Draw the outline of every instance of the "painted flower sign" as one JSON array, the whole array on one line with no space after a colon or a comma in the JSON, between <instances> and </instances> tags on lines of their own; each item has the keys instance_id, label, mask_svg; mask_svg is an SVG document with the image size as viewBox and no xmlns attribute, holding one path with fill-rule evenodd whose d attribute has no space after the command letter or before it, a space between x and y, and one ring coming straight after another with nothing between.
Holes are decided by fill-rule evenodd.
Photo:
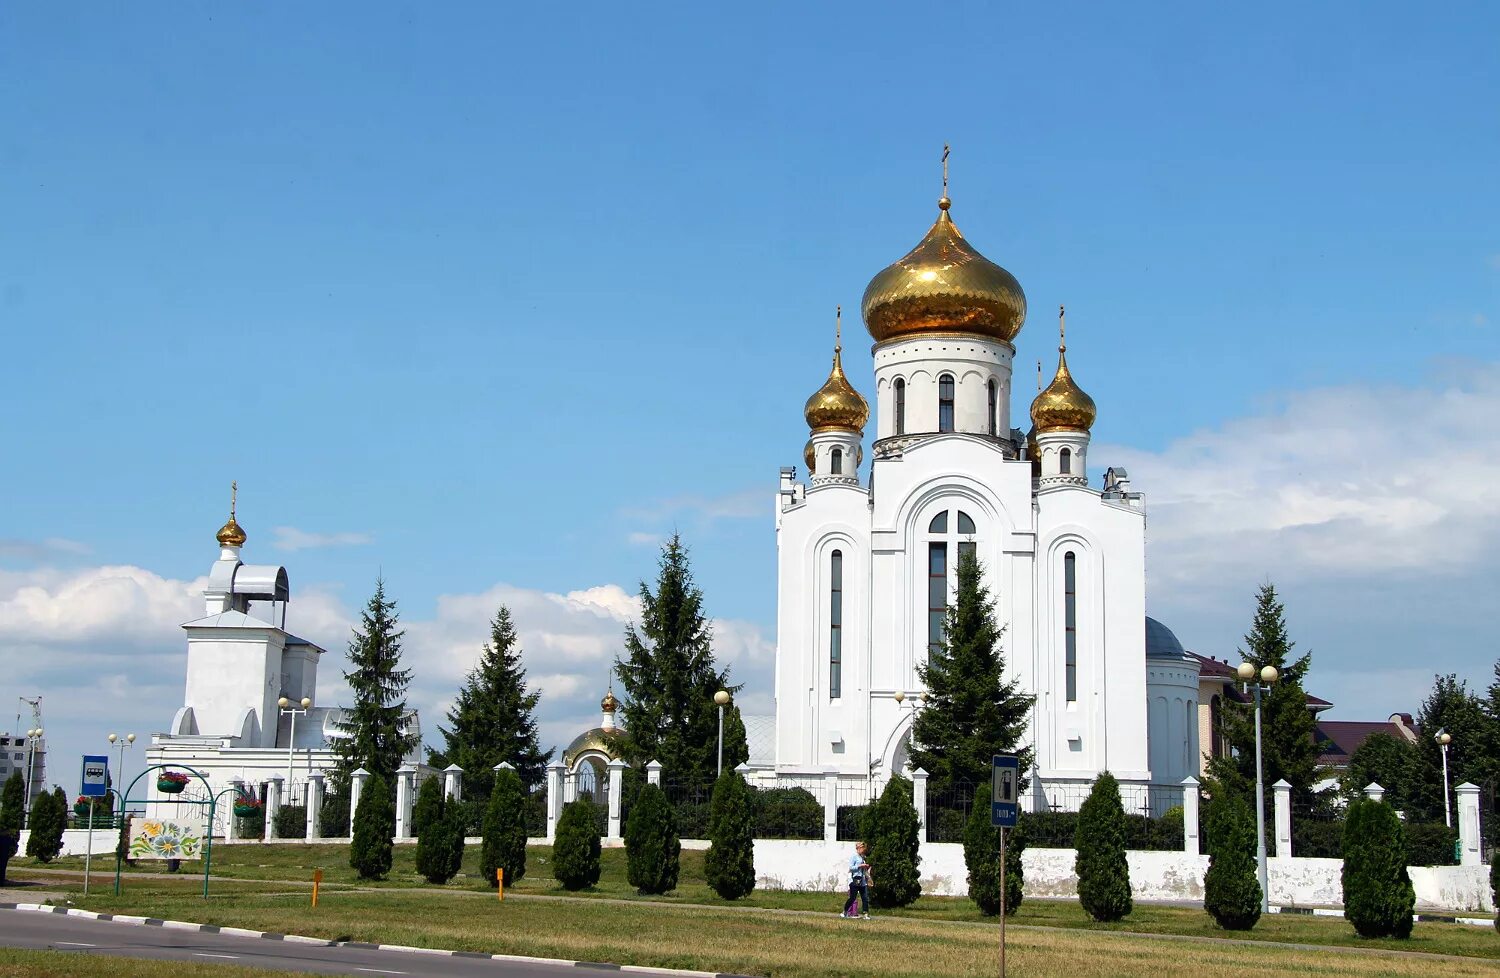
<instances>
[{"instance_id":1,"label":"painted flower sign","mask_svg":"<svg viewBox=\"0 0 1500 978\"><path fill-rule=\"evenodd\" d=\"M149 818L132 821L129 848L130 857L136 859L175 859L196 860L201 858L206 828L205 820L198 818L175 820Z\"/></svg>"}]
</instances>

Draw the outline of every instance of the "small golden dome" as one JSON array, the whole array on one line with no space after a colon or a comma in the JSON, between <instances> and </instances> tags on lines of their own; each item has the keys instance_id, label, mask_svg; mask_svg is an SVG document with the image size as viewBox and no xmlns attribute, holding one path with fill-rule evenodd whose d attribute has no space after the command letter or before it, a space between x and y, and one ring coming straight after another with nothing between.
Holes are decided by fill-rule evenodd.
<instances>
[{"instance_id":1,"label":"small golden dome","mask_svg":"<svg viewBox=\"0 0 1500 978\"><path fill-rule=\"evenodd\" d=\"M221 546L230 546L239 547L243 545L248 537L236 519L237 495L237 480L232 483L231 512L229 519L217 532L216 539Z\"/></svg>"},{"instance_id":2,"label":"small golden dome","mask_svg":"<svg viewBox=\"0 0 1500 978\"><path fill-rule=\"evenodd\" d=\"M1019 283L1009 272L982 256L961 234L948 213L949 198L944 194L938 218L914 250L873 277L863 294L862 311L867 330L877 343L900 337L930 333L970 333L1011 343L1021 330L1026 314L1026 299Z\"/></svg>"},{"instance_id":3,"label":"small golden dome","mask_svg":"<svg viewBox=\"0 0 1500 978\"><path fill-rule=\"evenodd\" d=\"M1034 424L1026 436L1026 446L1027 456L1034 476L1040 476L1040 451L1036 436L1037 430Z\"/></svg>"},{"instance_id":4,"label":"small golden dome","mask_svg":"<svg viewBox=\"0 0 1500 978\"><path fill-rule=\"evenodd\" d=\"M615 713L619 708L620 704L611 689L601 701L601 710L607 713Z\"/></svg>"},{"instance_id":5,"label":"small golden dome","mask_svg":"<svg viewBox=\"0 0 1500 978\"><path fill-rule=\"evenodd\" d=\"M806 444L804 450L804 460L807 467L807 471L810 476L815 474L815 446L813 441L809 440Z\"/></svg>"},{"instance_id":6,"label":"small golden dome","mask_svg":"<svg viewBox=\"0 0 1500 978\"><path fill-rule=\"evenodd\" d=\"M862 433L869 416L869 404L851 385L844 374L841 363L841 307L836 319L836 342L830 375L820 389L807 399L804 418L812 431L835 430L849 430Z\"/></svg>"},{"instance_id":7,"label":"small golden dome","mask_svg":"<svg viewBox=\"0 0 1500 978\"><path fill-rule=\"evenodd\" d=\"M1033 401L1030 412L1036 432L1044 433L1054 431L1089 431L1096 418L1097 410L1094 400L1075 383L1067 367L1065 355L1066 349L1062 307L1060 307L1060 329L1059 364L1053 380Z\"/></svg>"}]
</instances>

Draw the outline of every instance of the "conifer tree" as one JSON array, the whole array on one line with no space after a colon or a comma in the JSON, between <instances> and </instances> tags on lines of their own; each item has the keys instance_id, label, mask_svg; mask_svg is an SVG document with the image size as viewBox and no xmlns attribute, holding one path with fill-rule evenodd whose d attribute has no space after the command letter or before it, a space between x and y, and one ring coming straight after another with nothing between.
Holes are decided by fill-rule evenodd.
<instances>
[{"instance_id":1,"label":"conifer tree","mask_svg":"<svg viewBox=\"0 0 1500 978\"><path fill-rule=\"evenodd\" d=\"M710 802L709 831L711 845L705 856L705 875L710 886L724 899L737 899L750 895L756 883L753 846L754 831L751 790L737 771L726 769L715 782Z\"/></svg>"},{"instance_id":2,"label":"conifer tree","mask_svg":"<svg viewBox=\"0 0 1500 978\"><path fill-rule=\"evenodd\" d=\"M1308 707L1303 682L1311 662L1310 652L1292 659L1293 642L1289 639L1283 606L1273 584L1265 583L1257 591L1257 605L1251 629L1239 654L1259 670L1268 665L1275 667L1279 676L1262 699L1262 753L1265 785L1284 779L1292 786L1295 806L1311 805L1319 800L1312 787L1319 777L1316 767L1321 748L1315 736L1315 717ZM1210 762L1209 774L1227 788L1251 797L1255 774L1254 705L1225 700L1221 714L1222 729L1234 751Z\"/></svg>"},{"instance_id":3,"label":"conifer tree","mask_svg":"<svg viewBox=\"0 0 1500 978\"><path fill-rule=\"evenodd\" d=\"M45 864L60 855L63 845L63 835L66 828L67 796L42 790L33 802L26 854Z\"/></svg>"},{"instance_id":4,"label":"conifer tree","mask_svg":"<svg viewBox=\"0 0 1500 978\"><path fill-rule=\"evenodd\" d=\"M433 776L423 781L418 791L416 800L412 807L411 831L419 840L429 825L442 817L447 806L441 777Z\"/></svg>"},{"instance_id":5,"label":"conifer tree","mask_svg":"<svg viewBox=\"0 0 1500 978\"><path fill-rule=\"evenodd\" d=\"M718 670L712 650L712 628L703 611L703 594L693 580L686 549L676 534L663 547L655 591L641 582L640 595L642 610L639 624L626 625L625 658L615 662L615 673L624 688L625 735L622 746L628 758L637 765L658 759L672 778L704 783L716 776L718 718L713 696L721 688L733 693L741 688L730 684L728 669ZM725 716L725 769L731 769L730 758L748 757L742 724L733 729Z\"/></svg>"},{"instance_id":6,"label":"conifer tree","mask_svg":"<svg viewBox=\"0 0 1500 978\"><path fill-rule=\"evenodd\" d=\"M1205 909L1222 928L1229 930L1249 930L1258 922L1261 911L1262 895L1257 873L1254 819L1250 808L1239 794L1219 788L1212 793L1205 820L1210 848L1210 862L1205 878Z\"/></svg>"},{"instance_id":7,"label":"conifer tree","mask_svg":"<svg viewBox=\"0 0 1500 978\"><path fill-rule=\"evenodd\" d=\"M447 882L442 872L446 865L451 841L447 836L448 805L439 778L431 777L423 782L412 812L412 832L417 838L415 858L417 872L432 882Z\"/></svg>"},{"instance_id":8,"label":"conifer tree","mask_svg":"<svg viewBox=\"0 0 1500 978\"><path fill-rule=\"evenodd\" d=\"M681 843L678 835L675 812L659 786L647 784L638 793L630 812L625 831L625 841L627 852L627 881L642 894L663 894L675 889L679 878Z\"/></svg>"},{"instance_id":9,"label":"conifer tree","mask_svg":"<svg viewBox=\"0 0 1500 978\"><path fill-rule=\"evenodd\" d=\"M1343 862L1341 874L1345 915L1360 936L1409 938L1412 929L1415 900L1414 889L1406 868L1406 847L1402 824L1389 804L1366 798L1352 802L1347 808L1343 840Z\"/></svg>"},{"instance_id":10,"label":"conifer tree","mask_svg":"<svg viewBox=\"0 0 1500 978\"><path fill-rule=\"evenodd\" d=\"M1125 819L1118 783L1109 772L1104 772L1096 780L1078 815L1075 837L1075 872L1078 878L1078 895L1083 908L1095 921L1108 922L1119 920L1131 913L1133 907L1126 850Z\"/></svg>"},{"instance_id":11,"label":"conifer tree","mask_svg":"<svg viewBox=\"0 0 1500 978\"><path fill-rule=\"evenodd\" d=\"M15 771L9 776L0 792L0 884L5 881L8 862L16 853L19 847L19 833L23 825L25 808L24 784L21 772Z\"/></svg>"},{"instance_id":12,"label":"conifer tree","mask_svg":"<svg viewBox=\"0 0 1500 978\"><path fill-rule=\"evenodd\" d=\"M575 891L596 885L600 875L601 842L593 804L582 799L566 804L558 821L553 849L553 875L566 890Z\"/></svg>"},{"instance_id":13,"label":"conifer tree","mask_svg":"<svg viewBox=\"0 0 1500 978\"><path fill-rule=\"evenodd\" d=\"M1340 782L1340 789L1346 799L1351 801L1363 797L1366 786L1375 782L1385 788L1385 798L1396 810L1408 812L1409 817L1417 817L1426 810L1426 805L1420 801L1423 777L1422 762L1418 746L1406 740L1377 732L1365 739L1350 757L1346 772Z\"/></svg>"},{"instance_id":14,"label":"conifer tree","mask_svg":"<svg viewBox=\"0 0 1500 978\"><path fill-rule=\"evenodd\" d=\"M509 886L523 878L526 870L526 851L525 796L519 776L514 769L503 767L496 775L484 815L482 830L481 872L491 886L499 886L496 869L503 869L505 884Z\"/></svg>"},{"instance_id":15,"label":"conifer tree","mask_svg":"<svg viewBox=\"0 0 1500 978\"><path fill-rule=\"evenodd\" d=\"M963 842L969 895L984 916L994 916L1000 913L1000 829L992 824L991 811L985 804L975 803L966 822ZM1006 840L1005 877L1005 911L1007 916L1014 915L1021 904L1024 890L1024 874L1022 859L1026 843L1023 831L1019 827L1009 830Z\"/></svg>"},{"instance_id":16,"label":"conifer tree","mask_svg":"<svg viewBox=\"0 0 1500 978\"><path fill-rule=\"evenodd\" d=\"M1481 785L1487 781L1492 761L1487 752L1487 722L1483 702L1468 689L1467 683L1450 674L1435 676L1431 692L1421 705L1415 724L1422 733L1414 747L1420 759L1418 777L1409 792L1410 806L1416 810L1407 813L1428 822L1442 821L1444 814L1443 794L1444 790L1442 751L1434 736L1443 729L1452 737L1447 756L1449 789L1466 781ZM1398 798L1385 799L1399 809Z\"/></svg>"},{"instance_id":17,"label":"conifer tree","mask_svg":"<svg viewBox=\"0 0 1500 978\"><path fill-rule=\"evenodd\" d=\"M350 856L350 864L363 879L383 879L391 870L393 851L393 839L395 828L394 807L388 782L381 775L371 775L364 785L358 804L353 814Z\"/></svg>"},{"instance_id":18,"label":"conifer tree","mask_svg":"<svg viewBox=\"0 0 1500 978\"><path fill-rule=\"evenodd\" d=\"M445 805L443 812L427 826L425 835L418 838L416 859L418 872L429 882L440 885L446 883L455 876L461 867L464 845L464 821L462 808L457 805Z\"/></svg>"},{"instance_id":19,"label":"conifer tree","mask_svg":"<svg viewBox=\"0 0 1500 978\"><path fill-rule=\"evenodd\" d=\"M339 758L334 781L339 786L361 765L389 786L407 753L416 744L416 736L402 732L406 711L405 693L410 681L410 672L400 668L402 630L398 630L399 621L395 601L387 598L382 577L363 612L361 623L348 647L351 670L344 673L353 694L353 705L344 715L345 736L333 742Z\"/></svg>"},{"instance_id":20,"label":"conifer tree","mask_svg":"<svg viewBox=\"0 0 1500 978\"><path fill-rule=\"evenodd\" d=\"M465 797L484 800L491 793L494 766L504 761L513 765L527 792L535 789L545 779L545 769L554 752L540 750L537 723L534 716L540 693L528 690L516 631L508 608L502 605L491 625L491 640L483 646L479 661L469 673L453 706L447 712L448 727L438 727L446 743L442 752L431 752L430 761L436 768L456 764L464 769Z\"/></svg>"},{"instance_id":21,"label":"conifer tree","mask_svg":"<svg viewBox=\"0 0 1500 978\"><path fill-rule=\"evenodd\" d=\"M928 771L930 791L944 795L958 786L988 784L994 754L1017 754L1023 776L1031 767L1031 747L1022 745L1034 697L1023 692L1018 681L1005 675L1005 663L1000 643L1003 630L996 621L992 596L983 579L983 566L967 547L959 553L957 590L954 603L948 607L943 646L930 653L927 662L918 671L930 697L913 722L911 764Z\"/></svg>"},{"instance_id":22,"label":"conifer tree","mask_svg":"<svg viewBox=\"0 0 1500 978\"><path fill-rule=\"evenodd\" d=\"M876 801L866 811L861 829L867 843L872 877L871 897L876 905L889 908L908 906L920 896L920 825L914 805L912 783L904 777L895 774L889 780Z\"/></svg>"},{"instance_id":23,"label":"conifer tree","mask_svg":"<svg viewBox=\"0 0 1500 978\"><path fill-rule=\"evenodd\" d=\"M732 704L725 709L724 717L723 750L723 768L727 770L737 768L749 760L748 738L744 722L737 704Z\"/></svg>"}]
</instances>

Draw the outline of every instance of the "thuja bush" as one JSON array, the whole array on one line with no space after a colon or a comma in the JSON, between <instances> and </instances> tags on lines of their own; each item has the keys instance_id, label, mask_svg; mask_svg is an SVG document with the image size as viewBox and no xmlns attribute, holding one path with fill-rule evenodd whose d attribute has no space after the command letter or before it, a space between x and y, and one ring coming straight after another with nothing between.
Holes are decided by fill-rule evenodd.
<instances>
[{"instance_id":1,"label":"thuja bush","mask_svg":"<svg viewBox=\"0 0 1500 978\"><path fill-rule=\"evenodd\" d=\"M496 774L493 788L484 813L482 828L481 872L492 887L498 887L497 870L503 869L505 884L510 885L524 877L526 869L526 851L527 833L524 790L519 776L514 769L502 767Z\"/></svg>"},{"instance_id":2,"label":"thuja bush","mask_svg":"<svg viewBox=\"0 0 1500 978\"><path fill-rule=\"evenodd\" d=\"M63 836L66 826L67 805L65 797L60 800L52 793L42 791L35 799L31 810L30 829L26 853L45 864L60 855L63 845Z\"/></svg>"},{"instance_id":3,"label":"thuja bush","mask_svg":"<svg viewBox=\"0 0 1500 978\"><path fill-rule=\"evenodd\" d=\"M412 808L411 821L411 833L420 839L429 825L444 816L447 804L440 777L430 777L422 782Z\"/></svg>"},{"instance_id":4,"label":"thuja bush","mask_svg":"<svg viewBox=\"0 0 1500 978\"><path fill-rule=\"evenodd\" d=\"M716 781L710 803L709 830L711 845L705 856L705 875L710 886L724 899L740 899L753 891L756 882L753 852L753 820L751 790L739 773L726 769Z\"/></svg>"},{"instance_id":5,"label":"thuja bush","mask_svg":"<svg viewBox=\"0 0 1500 978\"><path fill-rule=\"evenodd\" d=\"M429 882L441 885L453 878L460 869L463 855L465 827L462 820L463 812L456 806L445 806L442 814L429 821L424 834L420 837L417 860L419 873Z\"/></svg>"},{"instance_id":6,"label":"thuja bush","mask_svg":"<svg viewBox=\"0 0 1500 978\"><path fill-rule=\"evenodd\" d=\"M553 875L566 890L574 891L593 886L599 880L601 844L592 801L578 800L565 805L557 825L553 851Z\"/></svg>"},{"instance_id":7,"label":"thuja bush","mask_svg":"<svg viewBox=\"0 0 1500 978\"><path fill-rule=\"evenodd\" d=\"M992 826L990 809L983 804L975 804L966 823L963 839L965 861L968 872L969 894L984 915L997 916L1001 911L999 855L1000 851L1000 829ZM1025 833L1018 828L1008 830L1005 851L1005 912L1008 917L1017 912L1023 898L1024 876L1022 858L1026 844Z\"/></svg>"},{"instance_id":8,"label":"thuja bush","mask_svg":"<svg viewBox=\"0 0 1500 978\"><path fill-rule=\"evenodd\" d=\"M389 873L392 863L395 814L389 786L380 775L372 775L364 785L358 805L353 815L353 828L350 852L350 864L363 879L382 879Z\"/></svg>"},{"instance_id":9,"label":"thuja bush","mask_svg":"<svg viewBox=\"0 0 1500 978\"><path fill-rule=\"evenodd\" d=\"M1255 829L1250 809L1242 798L1221 787L1216 787L1205 815L1211 840L1209 865L1205 878L1205 909L1222 928L1230 930L1249 930L1258 922L1261 912L1262 894L1258 879L1255 852Z\"/></svg>"},{"instance_id":10,"label":"thuja bush","mask_svg":"<svg viewBox=\"0 0 1500 978\"><path fill-rule=\"evenodd\" d=\"M681 843L677 833L675 814L659 786L648 784L641 788L632 807L625 831L625 843L627 851L627 881L642 894L663 894L675 889L679 878Z\"/></svg>"},{"instance_id":11,"label":"thuja bush","mask_svg":"<svg viewBox=\"0 0 1500 978\"><path fill-rule=\"evenodd\" d=\"M871 897L881 907L904 907L915 901L920 894L920 825L913 802L911 781L896 774L887 783L876 802L868 808L862 827L864 838L869 847L868 855L873 881Z\"/></svg>"},{"instance_id":12,"label":"thuja bush","mask_svg":"<svg viewBox=\"0 0 1500 978\"><path fill-rule=\"evenodd\" d=\"M1415 894L1406 866L1406 847L1402 826L1393 808L1387 803L1366 798L1353 801L1347 810L1343 843L1342 887L1345 916L1361 936L1409 938L1412 929Z\"/></svg>"},{"instance_id":13,"label":"thuja bush","mask_svg":"<svg viewBox=\"0 0 1500 978\"><path fill-rule=\"evenodd\" d=\"M1125 839L1125 819L1118 783L1110 773L1104 772L1096 780L1088 797L1080 808L1074 844L1076 849L1075 872L1078 878L1078 895L1083 909L1096 921L1107 922L1120 920L1133 910Z\"/></svg>"},{"instance_id":14,"label":"thuja bush","mask_svg":"<svg viewBox=\"0 0 1500 978\"><path fill-rule=\"evenodd\" d=\"M24 818L24 786L21 774L17 771L11 774L0 793L0 883L4 882L9 860L16 854L19 846L19 834Z\"/></svg>"}]
</instances>

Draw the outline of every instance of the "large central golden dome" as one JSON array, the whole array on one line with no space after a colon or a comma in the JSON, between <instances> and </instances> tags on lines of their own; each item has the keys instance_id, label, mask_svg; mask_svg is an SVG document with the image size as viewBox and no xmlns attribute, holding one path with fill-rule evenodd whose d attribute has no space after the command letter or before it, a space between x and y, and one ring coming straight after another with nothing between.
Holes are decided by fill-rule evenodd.
<instances>
[{"instance_id":1,"label":"large central golden dome","mask_svg":"<svg viewBox=\"0 0 1500 978\"><path fill-rule=\"evenodd\" d=\"M939 202L941 214L918 245L905 256L876 275L867 286L861 306L867 329L876 342L929 333L970 333L1011 343L1021 330L1026 315L1026 300L1019 282L1008 271L985 258L963 237L947 212L951 203L945 195Z\"/></svg>"}]
</instances>

